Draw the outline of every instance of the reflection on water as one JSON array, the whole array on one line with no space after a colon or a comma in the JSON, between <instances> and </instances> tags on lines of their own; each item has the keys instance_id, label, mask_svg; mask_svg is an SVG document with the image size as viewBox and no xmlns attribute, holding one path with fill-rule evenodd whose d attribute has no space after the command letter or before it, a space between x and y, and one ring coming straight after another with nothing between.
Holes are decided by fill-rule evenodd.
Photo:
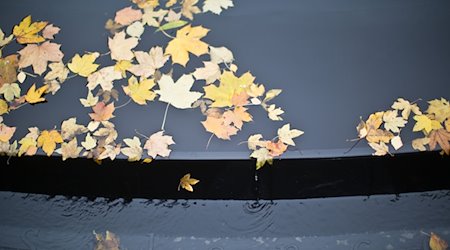
<instances>
[{"instance_id":1,"label":"reflection on water","mask_svg":"<svg viewBox=\"0 0 450 250\"><path fill-rule=\"evenodd\" d=\"M104 233L108 230L118 235L120 239L120 245L128 249L240 249L238 244L249 246L244 249L303 249L308 244L317 245L318 240L330 247L320 249L385 249L386 246L400 244L422 247L424 238L417 230L440 232L447 239L450 235L450 200L448 191L410 194L364 197L350 197L302 200L256 201L190 200L152 200L136 199L129 202L121 199L111 200L100 198L92 200L85 198L50 197L42 195L0 192L0 249L93 249L95 244L94 231ZM390 232L382 234L376 232Z\"/></svg>"}]
</instances>

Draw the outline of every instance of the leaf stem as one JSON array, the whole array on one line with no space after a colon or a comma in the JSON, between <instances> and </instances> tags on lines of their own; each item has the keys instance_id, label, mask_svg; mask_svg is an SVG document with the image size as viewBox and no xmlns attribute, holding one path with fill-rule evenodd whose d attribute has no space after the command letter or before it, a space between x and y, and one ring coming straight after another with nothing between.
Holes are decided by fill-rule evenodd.
<instances>
[{"instance_id":1,"label":"leaf stem","mask_svg":"<svg viewBox=\"0 0 450 250\"><path fill-rule=\"evenodd\" d=\"M161 129L163 131L165 131L164 127L165 127L166 120L168 111L170 104L169 102L166 107L164 115L162 124Z\"/></svg>"},{"instance_id":2,"label":"leaf stem","mask_svg":"<svg viewBox=\"0 0 450 250\"><path fill-rule=\"evenodd\" d=\"M346 154L349 153L355 146L356 148L356 145L364 138L361 138L357 139L355 143L346 151L342 154Z\"/></svg>"},{"instance_id":3,"label":"leaf stem","mask_svg":"<svg viewBox=\"0 0 450 250\"><path fill-rule=\"evenodd\" d=\"M140 136L145 137L143 138L149 139L149 137L141 133L136 129L135 128L135 133Z\"/></svg>"},{"instance_id":4,"label":"leaf stem","mask_svg":"<svg viewBox=\"0 0 450 250\"><path fill-rule=\"evenodd\" d=\"M22 72L26 75L31 77L35 77L34 78L39 76L25 71L19 71Z\"/></svg>"},{"instance_id":5,"label":"leaf stem","mask_svg":"<svg viewBox=\"0 0 450 250\"><path fill-rule=\"evenodd\" d=\"M167 37L173 39L175 39L175 37L174 37L169 34L164 30L161 29L161 32Z\"/></svg>"},{"instance_id":6,"label":"leaf stem","mask_svg":"<svg viewBox=\"0 0 450 250\"><path fill-rule=\"evenodd\" d=\"M116 107L115 108L115 109L119 109L124 107L130 103L132 99L130 97L129 100L123 104Z\"/></svg>"},{"instance_id":7,"label":"leaf stem","mask_svg":"<svg viewBox=\"0 0 450 250\"><path fill-rule=\"evenodd\" d=\"M66 80L74 78L75 77L79 75L77 74L72 74L74 75L68 75L70 76L66 77Z\"/></svg>"},{"instance_id":8,"label":"leaf stem","mask_svg":"<svg viewBox=\"0 0 450 250\"><path fill-rule=\"evenodd\" d=\"M212 133L208 140L205 150L208 150L208 148L214 135L213 133Z\"/></svg>"}]
</instances>

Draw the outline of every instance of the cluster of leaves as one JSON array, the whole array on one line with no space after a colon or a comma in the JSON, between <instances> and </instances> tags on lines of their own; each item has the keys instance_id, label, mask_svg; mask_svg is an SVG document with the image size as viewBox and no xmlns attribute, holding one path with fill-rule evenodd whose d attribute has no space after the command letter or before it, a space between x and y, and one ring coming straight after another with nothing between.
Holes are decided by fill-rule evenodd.
<instances>
[{"instance_id":1,"label":"cluster of leaves","mask_svg":"<svg viewBox=\"0 0 450 250\"><path fill-rule=\"evenodd\" d=\"M356 128L358 133L358 140L366 139L370 147L375 150L374 155L380 156L391 154L389 148L389 143L395 151L402 147L403 143L400 135L401 129L405 127L411 116L415 123L413 129L414 132L421 132L424 137L417 138L412 141L412 148L419 151L434 150L439 146L442 154L450 155L450 103L444 98L428 101L428 106L426 110L422 111L416 102L411 102L402 98L398 98L392 105L390 110L376 112L370 115L366 121L361 120L359 124Z\"/></svg>"},{"instance_id":2,"label":"cluster of leaves","mask_svg":"<svg viewBox=\"0 0 450 250\"><path fill-rule=\"evenodd\" d=\"M207 132L220 139L229 140L243 128L244 124L251 122L253 118L249 111L250 106L258 106L266 110L270 120L281 121L284 110L270 102L283 91L279 89L266 90L265 86L255 82L255 77L249 72L238 75L233 53L227 48L213 46L203 41L210 29L189 24L197 13L210 12L219 15L223 10L233 6L232 0L204 0L201 8L198 0L131 0L135 5L117 11L114 18L107 21L105 27L112 34L108 39L108 53L88 52L76 54L65 64L62 60L64 56L60 49L61 45L52 41L61 29L45 21L33 22L29 15L15 26L11 35L6 37L0 30L0 49L14 41L25 46L15 54L4 57L0 54L0 93L3 97L0 101L0 114L5 114L26 104L36 104L47 100L42 96L48 93L55 94L65 80L78 76L86 79L87 96L80 99L81 105L91 110L89 114L91 121L87 124L77 124L77 117L72 117L62 122L60 129L55 128L44 130L34 127L28 128L29 133L19 140L10 142L16 129L0 122L0 152L10 156L35 155L39 148L49 156L55 152L61 154L63 160L83 156L99 162L108 158L113 160L121 153L131 161L149 162L158 157L169 157L171 152L170 145L176 144L171 136L166 134L164 127L169 107L180 109L198 108L206 117L201 123ZM148 136L136 132L138 136L117 141L118 135L113 120L115 110L132 102L138 105L145 105L153 101L159 101L167 104L161 129ZM292 139L304 133L295 129L291 130L287 124L278 131L277 141L262 141L260 134L249 136L249 148L254 151L250 156L257 159L257 169L286 151L289 145L296 146ZM144 32L149 28L169 38L167 45L154 46L147 51L135 50ZM184 72L180 78L173 79L173 65L186 66L194 56L202 60L203 65L192 72ZM42 86L30 85L26 95L21 95L27 76L43 78ZM180 186L189 191L199 181L185 176L180 182ZM130 100L123 105L115 106L121 90ZM95 60L108 55L112 61L111 65L101 66ZM203 85L204 92L192 91L194 83ZM29 66L33 73L23 71ZM126 85L119 84L125 79Z\"/></svg>"}]
</instances>

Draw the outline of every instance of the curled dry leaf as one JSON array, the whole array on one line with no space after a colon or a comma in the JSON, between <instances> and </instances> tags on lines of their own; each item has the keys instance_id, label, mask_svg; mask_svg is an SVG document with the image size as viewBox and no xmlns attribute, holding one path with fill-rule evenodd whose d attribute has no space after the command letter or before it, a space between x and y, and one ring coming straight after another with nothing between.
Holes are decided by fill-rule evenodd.
<instances>
[{"instance_id":1,"label":"curled dry leaf","mask_svg":"<svg viewBox=\"0 0 450 250\"><path fill-rule=\"evenodd\" d=\"M200 181L197 179L191 178L191 174L189 173L187 174L185 174L180 180L178 188L178 192L180 189L180 187L190 192L192 192L194 191L192 186L197 184Z\"/></svg>"}]
</instances>

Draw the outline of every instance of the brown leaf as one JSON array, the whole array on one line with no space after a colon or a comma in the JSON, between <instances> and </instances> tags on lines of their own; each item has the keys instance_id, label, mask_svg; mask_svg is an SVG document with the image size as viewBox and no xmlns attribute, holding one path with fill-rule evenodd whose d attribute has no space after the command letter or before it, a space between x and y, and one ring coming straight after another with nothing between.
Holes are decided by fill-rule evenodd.
<instances>
[{"instance_id":1,"label":"brown leaf","mask_svg":"<svg viewBox=\"0 0 450 250\"><path fill-rule=\"evenodd\" d=\"M19 68L24 68L32 65L34 73L40 75L46 71L48 61L57 62L61 61L64 55L60 50L61 45L47 41L41 45L33 44L28 44L26 47L19 51L20 57L19 64Z\"/></svg>"},{"instance_id":2,"label":"brown leaf","mask_svg":"<svg viewBox=\"0 0 450 250\"><path fill-rule=\"evenodd\" d=\"M115 109L114 104L114 103L107 105L103 102L99 102L93 108L94 113L90 113L89 116L95 121L106 121L114 117L113 113Z\"/></svg>"},{"instance_id":3,"label":"brown leaf","mask_svg":"<svg viewBox=\"0 0 450 250\"><path fill-rule=\"evenodd\" d=\"M446 131L446 130L442 128L437 130L432 130L428 136L430 140L429 142L430 150L434 150L438 144L444 152L445 154L450 155L450 142L449 144L450 138L450 132Z\"/></svg>"},{"instance_id":4,"label":"brown leaf","mask_svg":"<svg viewBox=\"0 0 450 250\"><path fill-rule=\"evenodd\" d=\"M281 140L278 140L276 143L271 141L269 141L266 145L266 147L269 151L269 155L273 157L279 156L283 154L287 149L288 145L284 144Z\"/></svg>"},{"instance_id":5,"label":"brown leaf","mask_svg":"<svg viewBox=\"0 0 450 250\"><path fill-rule=\"evenodd\" d=\"M17 76L18 60L18 56L17 54L13 54L8 56L4 58L0 58L0 88L2 87L4 83L13 83L17 81Z\"/></svg>"},{"instance_id":6,"label":"brown leaf","mask_svg":"<svg viewBox=\"0 0 450 250\"><path fill-rule=\"evenodd\" d=\"M60 28L55 26L52 25L54 24L49 24L51 25L48 25L44 28L43 33L42 32L44 38L49 39L54 39L54 35L58 34L60 30Z\"/></svg>"},{"instance_id":7,"label":"brown leaf","mask_svg":"<svg viewBox=\"0 0 450 250\"><path fill-rule=\"evenodd\" d=\"M389 143L389 141L395 136L390 132L385 130L379 129L369 129L366 138L369 143L378 143L380 142Z\"/></svg>"}]
</instances>

